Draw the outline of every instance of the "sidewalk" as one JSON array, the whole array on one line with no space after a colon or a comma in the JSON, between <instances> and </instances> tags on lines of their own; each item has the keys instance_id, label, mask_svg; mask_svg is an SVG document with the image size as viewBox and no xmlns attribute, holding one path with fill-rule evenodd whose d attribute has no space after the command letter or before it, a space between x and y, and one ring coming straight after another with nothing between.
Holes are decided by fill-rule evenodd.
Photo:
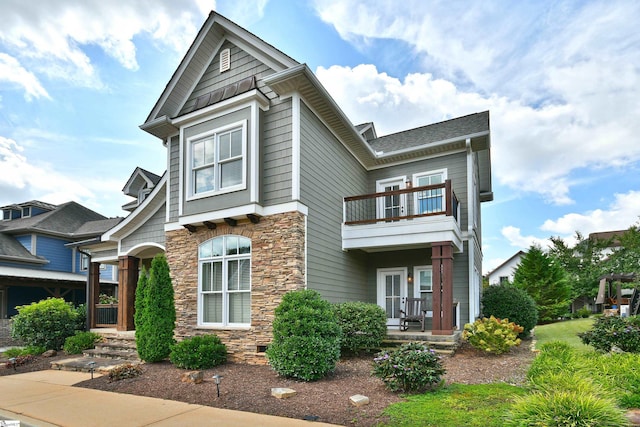
<instances>
[{"instance_id":1,"label":"sidewalk","mask_svg":"<svg viewBox=\"0 0 640 427\"><path fill-rule=\"evenodd\" d=\"M160 399L101 391L70 386L76 383L89 379L91 375L86 373L51 370L0 376L0 420L19 420L21 427L36 426L40 427L59 426L79 427L83 426L206 426L215 425L227 427L253 426L276 427L311 426L331 426L329 424L229 410Z\"/></svg>"}]
</instances>

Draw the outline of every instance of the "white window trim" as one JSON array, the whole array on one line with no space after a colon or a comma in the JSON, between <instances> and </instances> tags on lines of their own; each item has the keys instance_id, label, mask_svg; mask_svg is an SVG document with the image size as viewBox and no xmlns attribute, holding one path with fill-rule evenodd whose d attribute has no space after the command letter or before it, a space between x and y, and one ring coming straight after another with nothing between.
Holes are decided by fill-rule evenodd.
<instances>
[{"instance_id":1,"label":"white window trim","mask_svg":"<svg viewBox=\"0 0 640 427\"><path fill-rule=\"evenodd\" d=\"M407 175L394 177L382 179L376 181L376 193L384 192L384 187L388 184L400 182L399 189L400 190L406 189L407 179ZM379 219L385 219L385 205L384 198L378 197L376 203L376 217ZM399 200L401 212L402 217L406 212L406 195L404 194L400 196Z\"/></svg>"},{"instance_id":2,"label":"white window trim","mask_svg":"<svg viewBox=\"0 0 640 427\"><path fill-rule=\"evenodd\" d=\"M417 180L422 177L434 175L441 174L443 183L448 179L447 174L447 168L439 169L429 171L416 173L412 175L412 187L419 187L417 184ZM419 201L416 195L413 202L414 203L413 210L416 214L419 210ZM444 197L443 202L443 208L445 203L449 203L446 200L446 195L443 190Z\"/></svg>"},{"instance_id":3,"label":"white window trim","mask_svg":"<svg viewBox=\"0 0 640 427\"><path fill-rule=\"evenodd\" d=\"M414 295L417 299L422 297L420 289L419 276L420 271L431 271L431 277L432 281L431 286L431 291L425 291L425 293L433 295L433 269L432 265L425 265L421 266L414 266L413 271ZM427 317L433 317L433 311L427 311Z\"/></svg>"},{"instance_id":4,"label":"white window trim","mask_svg":"<svg viewBox=\"0 0 640 427\"><path fill-rule=\"evenodd\" d=\"M253 251L253 243L251 246L251 252L248 254L226 255L216 257L200 258L199 253L200 245L213 239L231 237L247 238L240 235L224 235L214 237L201 243L198 247L198 274L197 278L198 282L197 301L197 328L204 328L227 329L245 329L251 327L251 308L250 311L250 318L248 323L232 323L228 322L229 312L228 302L227 275L227 261L232 260L249 259L250 263L249 284L249 288L248 292L251 300L252 292L252 274L251 270ZM223 301L222 306L222 322L204 322L203 317L204 308L203 306L204 302L201 279L202 275L202 265L205 263L215 262L222 261L222 275L223 279L222 288Z\"/></svg>"},{"instance_id":5,"label":"white window trim","mask_svg":"<svg viewBox=\"0 0 640 427\"><path fill-rule=\"evenodd\" d=\"M243 190L247 189L247 144L248 140L247 129L247 120L245 119L191 137L187 139L186 150L186 162L185 167L186 171L187 195L186 201L194 200ZM236 128L242 128L242 180L241 184L221 189L216 189L200 193L195 193L194 190L195 183L192 165L193 157L192 145L196 142L211 137L216 137L216 135L222 133L235 129ZM219 164L217 141L216 144L216 161L215 159L216 186L219 186Z\"/></svg>"}]
</instances>

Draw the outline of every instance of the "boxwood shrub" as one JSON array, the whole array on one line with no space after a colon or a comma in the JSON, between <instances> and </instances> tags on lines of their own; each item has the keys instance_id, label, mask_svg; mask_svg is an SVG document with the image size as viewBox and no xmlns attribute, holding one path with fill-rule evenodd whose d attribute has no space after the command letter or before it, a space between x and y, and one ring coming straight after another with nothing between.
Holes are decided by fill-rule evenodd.
<instances>
[{"instance_id":1,"label":"boxwood shrub","mask_svg":"<svg viewBox=\"0 0 640 427\"><path fill-rule=\"evenodd\" d=\"M482 303L483 311L483 316L488 317L493 316L500 319L508 319L524 329L520 334L520 338L524 338L529 336L532 329L536 326L538 319L538 311L534 300L526 291L509 284L503 284L490 286L483 291Z\"/></svg>"},{"instance_id":2,"label":"boxwood shrub","mask_svg":"<svg viewBox=\"0 0 640 427\"><path fill-rule=\"evenodd\" d=\"M77 310L72 305L61 298L48 298L48 299L17 307L18 314L13 317L11 334L13 338L21 341L28 345L43 347L47 349L60 350L65 342L66 338L73 335L79 326L78 319L79 315Z\"/></svg>"},{"instance_id":3,"label":"boxwood shrub","mask_svg":"<svg viewBox=\"0 0 640 427\"><path fill-rule=\"evenodd\" d=\"M187 369L208 369L226 362L227 358L227 349L220 339L217 335L203 335L184 339L184 340L172 346L171 350L170 359L173 364L180 368Z\"/></svg>"},{"instance_id":4,"label":"boxwood shrub","mask_svg":"<svg viewBox=\"0 0 640 427\"><path fill-rule=\"evenodd\" d=\"M343 333L341 346L341 350L345 353L355 353L377 351L380 347L386 335L387 330L386 323L386 313L382 308L375 304L360 302L344 302L346 303L335 304L334 309Z\"/></svg>"},{"instance_id":5,"label":"boxwood shrub","mask_svg":"<svg viewBox=\"0 0 640 427\"><path fill-rule=\"evenodd\" d=\"M77 331L75 335L66 338L65 342L63 346L63 350L68 354L79 354L83 352L83 350L90 349L94 348L96 343L102 341L102 336L99 334L91 332Z\"/></svg>"},{"instance_id":6,"label":"boxwood shrub","mask_svg":"<svg viewBox=\"0 0 640 427\"><path fill-rule=\"evenodd\" d=\"M273 325L273 340L265 352L270 364L279 375L307 381L313 381L322 378L334 369L340 355L341 329L339 325L332 304L322 299L319 293L313 290L300 290L290 292L284 295L282 301L276 309Z\"/></svg>"}]
</instances>

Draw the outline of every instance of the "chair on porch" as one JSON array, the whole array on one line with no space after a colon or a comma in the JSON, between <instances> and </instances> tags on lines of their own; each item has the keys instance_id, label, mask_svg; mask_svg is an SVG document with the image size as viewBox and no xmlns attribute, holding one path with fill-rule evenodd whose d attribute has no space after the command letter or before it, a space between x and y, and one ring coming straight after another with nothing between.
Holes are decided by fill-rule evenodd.
<instances>
[{"instance_id":1,"label":"chair on porch","mask_svg":"<svg viewBox=\"0 0 640 427\"><path fill-rule=\"evenodd\" d=\"M427 304L425 299L417 298L406 298L404 310L400 309L400 330L405 332L408 328L408 322L421 322L421 331L424 332L425 328L425 320L427 311Z\"/></svg>"}]
</instances>

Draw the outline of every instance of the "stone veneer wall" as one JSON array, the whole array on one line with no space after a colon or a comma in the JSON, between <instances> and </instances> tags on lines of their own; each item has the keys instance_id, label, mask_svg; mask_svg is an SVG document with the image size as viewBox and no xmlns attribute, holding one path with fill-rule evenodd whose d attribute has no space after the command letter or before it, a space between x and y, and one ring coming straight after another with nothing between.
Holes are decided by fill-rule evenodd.
<instances>
[{"instance_id":1,"label":"stone veneer wall","mask_svg":"<svg viewBox=\"0 0 640 427\"><path fill-rule=\"evenodd\" d=\"M230 361L253 364L266 364L264 353L258 350L272 342L272 325L275 310L285 292L305 288L305 219L303 213L291 212L261 218L259 224L243 221L232 227L226 224L218 224L214 231L200 225L194 233L186 230L169 231L166 235L166 254L170 269L175 294L176 320L175 336L178 341L190 336L215 333L227 347ZM198 254L198 245L207 240L222 235L240 235L251 239L252 247L251 270L251 327L247 329L215 328L197 328Z\"/></svg>"}]
</instances>

